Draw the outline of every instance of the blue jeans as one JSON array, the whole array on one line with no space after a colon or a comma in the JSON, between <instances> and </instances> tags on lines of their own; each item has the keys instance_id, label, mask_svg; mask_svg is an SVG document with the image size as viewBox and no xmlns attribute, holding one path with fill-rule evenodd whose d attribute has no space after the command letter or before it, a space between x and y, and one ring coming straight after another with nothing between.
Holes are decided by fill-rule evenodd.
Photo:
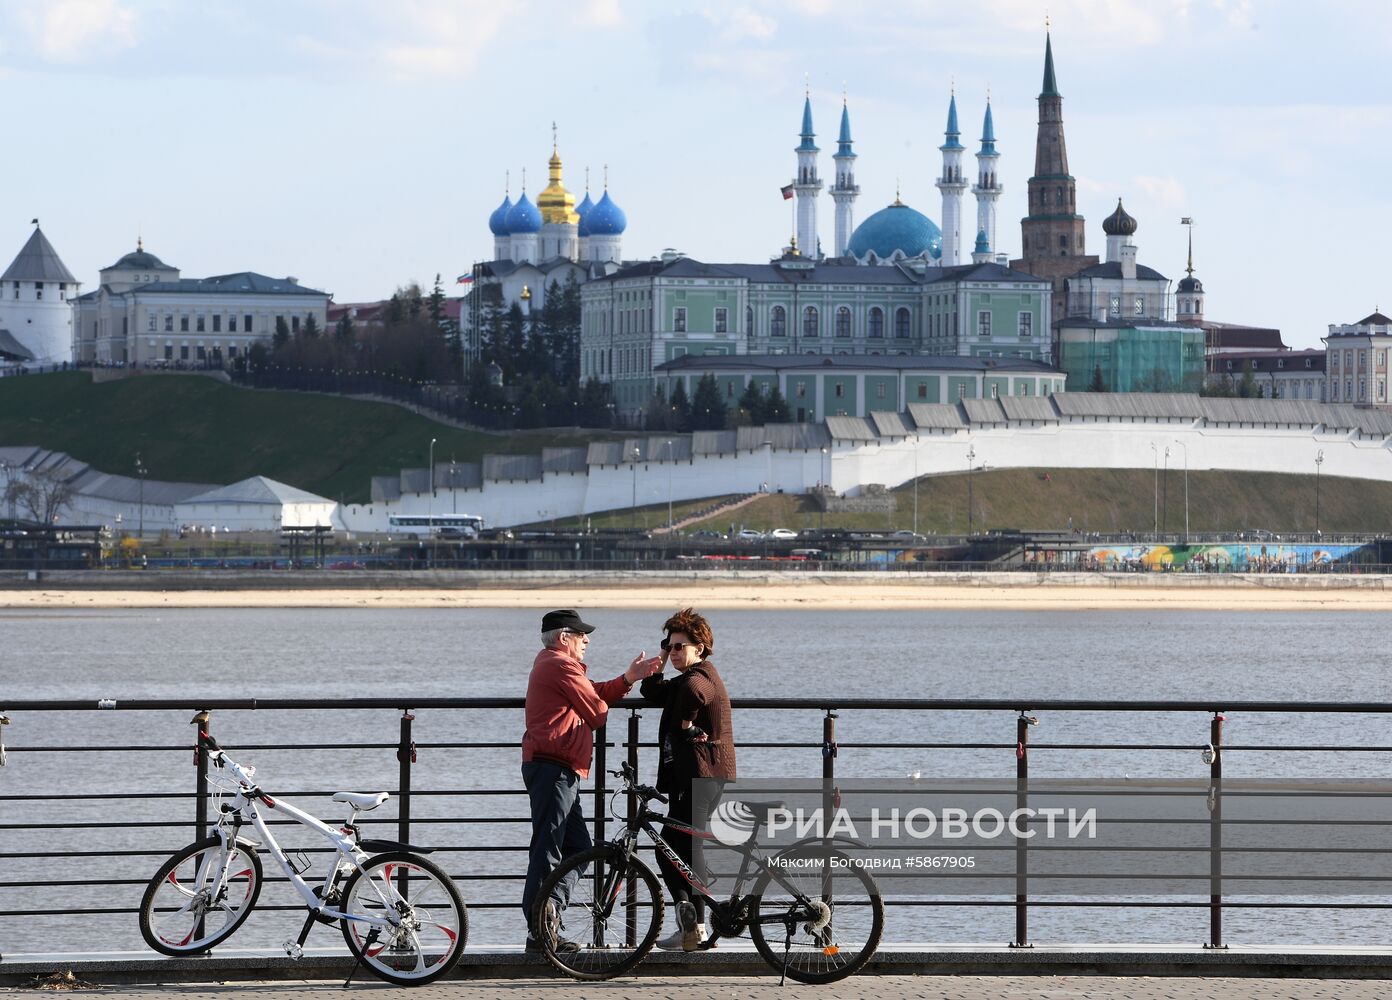
<instances>
[{"instance_id":1,"label":"blue jeans","mask_svg":"<svg viewBox=\"0 0 1392 1000\"><path fill-rule=\"evenodd\" d=\"M580 779L574 771L552 761L538 760L522 763L522 775L530 800L532 827L528 866L522 902L529 933L533 930L534 909L542 882L554 867L566 859L591 847L592 841L583 817L580 796ZM561 908L565 908L582 872L577 869L570 872L553 897Z\"/></svg>"}]
</instances>

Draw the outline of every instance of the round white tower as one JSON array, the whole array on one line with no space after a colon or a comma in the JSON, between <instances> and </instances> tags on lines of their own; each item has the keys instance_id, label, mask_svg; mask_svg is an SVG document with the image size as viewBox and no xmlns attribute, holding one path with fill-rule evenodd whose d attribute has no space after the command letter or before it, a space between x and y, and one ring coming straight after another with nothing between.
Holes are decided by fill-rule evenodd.
<instances>
[{"instance_id":1,"label":"round white tower","mask_svg":"<svg viewBox=\"0 0 1392 1000\"><path fill-rule=\"evenodd\" d=\"M830 193L835 205L835 240L832 253L838 257L845 255L854 229L854 202L860 190L855 181L854 166L856 155L853 151L848 109L844 97L837 152L833 157L835 164L835 181Z\"/></svg>"},{"instance_id":2,"label":"round white tower","mask_svg":"<svg viewBox=\"0 0 1392 1000\"><path fill-rule=\"evenodd\" d=\"M75 361L71 301L77 297L79 283L63 263L39 227L36 219L33 233L0 279L0 329L7 330L32 357L32 363L50 365Z\"/></svg>"},{"instance_id":3,"label":"round white tower","mask_svg":"<svg viewBox=\"0 0 1392 1000\"><path fill-rule=\"evenodd\" d=\"M818 254L819 242L817 220L817 200L823 184L818 177L817 158L820 149L815 145L809 93L806 97L800 136L801 142L796 148L798 168L793 186L797 200L797 234L798 246L804 256L815 258Z\"/></svg>"},{"instance_id":4,"label":"round white tower","mask_svg":"<svg viewBox=\"0 0 1392 1000\"><path fill-rule=\"evenodd\" d=\"M980 148L976 155L978 166L978 180L972 191L977 200L977 224L978 236L984 232L988 253L994 254L999 250L996 240L996 202L1004 191L997 175L997 164L999 155L996 149L992 113L988 96Z\"/></svg>"},{"instance_id":5,"label":"round white tower","mask_svg":"<svg viewBox=\"0 0 1392 1000\"><path fill-rule=\"evenodd\" d=\"M950 100L945 142L940 148L943 155L942 176L935 182L942 195L942 266L952 266L960 264L963 244L962 233L962 202L968 184L963 175L961 161L964 149L961 143L954 94Z\"/></svg>"}]
</instances>

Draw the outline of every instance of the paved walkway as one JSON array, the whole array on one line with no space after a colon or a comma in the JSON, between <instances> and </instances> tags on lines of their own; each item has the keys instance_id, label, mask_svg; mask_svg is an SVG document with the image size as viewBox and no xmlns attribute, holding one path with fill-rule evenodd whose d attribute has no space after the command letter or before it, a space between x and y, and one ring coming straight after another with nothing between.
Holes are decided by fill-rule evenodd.
<instances>
[{"instance_id":1,"label":"paved walkway","mask_svg":"<svg viewBox=\"0 0 1392 1000\"><path fill-rule=\"evenodd\" d=\"M931 998L935 1000L1215 1000L1382 1000L1390 993L1386 981L1216 978L1008 977L900 976L861 976L825 988L790 984L781 988L773 977L648 977L601 983L575 983L552 977L447 982L403 991L369 979L354 983L353 991L408 996L417 1000L471 1000L496 997L511 1000L709 1000L714 995L732 1000L888 1000L892 998ZM99 993L127 1000L331 1000L344 996L340 982L292 982L104 987ZM0 989L0 997L35 996L31 990Z\"/></svg>"}]
</instances>

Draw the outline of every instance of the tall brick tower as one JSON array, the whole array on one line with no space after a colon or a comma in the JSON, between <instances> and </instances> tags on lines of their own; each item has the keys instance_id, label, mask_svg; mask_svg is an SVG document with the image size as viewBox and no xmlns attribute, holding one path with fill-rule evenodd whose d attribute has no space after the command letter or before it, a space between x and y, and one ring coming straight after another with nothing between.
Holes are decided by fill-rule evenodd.
<instances>
[{"instance_id":1,"label":"tall brick tower","mask_svg":"<svg viewBox=\"0 0 1392 1000\"><path fill-rule=\"evenodd\" d=\"M1035 170L1028 182L1029 213L1022 221L1022 258L1011 262L1012 267L1053 281L1051 319L1056 325L1066 314L1066 280L1084 268L1099 263L1099 257L1085 254L1085 220L1076 210L1076 180L1069 174L1062 114L1062 96L1057 89L1050 38L1047 32L1043 86L1038 99L1038 121Z\"/></svg>"}]
</instances>

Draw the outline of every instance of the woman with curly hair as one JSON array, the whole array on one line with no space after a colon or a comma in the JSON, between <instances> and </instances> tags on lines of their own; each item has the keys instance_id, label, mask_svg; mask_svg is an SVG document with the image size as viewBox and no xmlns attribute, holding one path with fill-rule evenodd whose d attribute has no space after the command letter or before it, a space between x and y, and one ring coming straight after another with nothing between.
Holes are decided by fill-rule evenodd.
<instances>
[{"instance_id":1,"label":"woman with curly hair","mask_svg":"<svg viewBox=\"0 0 1392 1000\"><path fill-rule=\"evenodd\" d=\"M713 650L713 635L706 619L688 607L674 615L663 624L662 660L676 669L676 676L652 675L641 683L640 692L645 701L662 708L658 733L660 756L656 788L670 796L669 817L705 831L726 783L736 778L735 752L728 692L710 657ZM659 869L676 904L678 930L658 945L668 950L697 950L706 939L704 901L698 894L693 900L687 880L659 851L657 858ZM697 878L708 885L709 873L705 863L702 840L669 828L664 837Z\"/></svg>"}]
</instances>

